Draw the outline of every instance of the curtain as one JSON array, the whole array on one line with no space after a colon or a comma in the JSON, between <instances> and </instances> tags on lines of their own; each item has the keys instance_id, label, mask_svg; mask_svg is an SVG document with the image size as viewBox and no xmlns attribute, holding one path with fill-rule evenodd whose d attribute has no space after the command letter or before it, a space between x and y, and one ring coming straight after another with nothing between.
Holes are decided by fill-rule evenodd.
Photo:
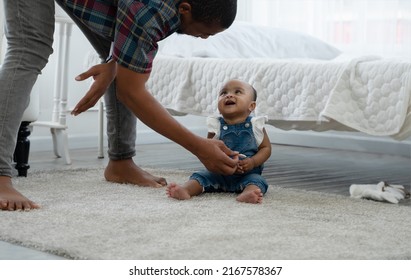
<instances>
[{"instance_id":1,"label":"curtain","mask_svg":"<svg viewBox=\"0 0 411 280\"><path fill-rule=\"evenodd\" d=\"M263 25L271 26L309 34L335 46L345 53L356 55L375 55L411 58L411 0L238 0L238 14L237 19Z\"/></svg>"}]
</instances>

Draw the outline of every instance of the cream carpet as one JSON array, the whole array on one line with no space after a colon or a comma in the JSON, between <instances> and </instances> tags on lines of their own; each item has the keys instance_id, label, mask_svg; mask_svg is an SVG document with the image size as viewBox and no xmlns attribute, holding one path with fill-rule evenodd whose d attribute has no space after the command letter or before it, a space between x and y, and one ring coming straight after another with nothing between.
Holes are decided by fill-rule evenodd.
<instances>
[{"instance_id":1,"label":"cream carpet","mask_svg":"<svg viewBox=\"0 0 411 280\"><path fill-rule=\"evenodd\" d=\"M411 259L411 207L364 200L358 200L343 196L289 189L279 186L271 186L261 205L237 203L233 194L205 194L186 201L179 201L166 197L165 190L108 183L103 178L101 169L91 170L74 170L32 173L27 178L15 178L20 191L42 205L41 209L29 212L0 212L0 240L6 241L73 259L120 259L124 260L139 259L195 260L242 259L316 259ZM190 174L181 171L149 170L157 175L166 177L169 182L184 182Z\"/></svg>"}]
</instances>

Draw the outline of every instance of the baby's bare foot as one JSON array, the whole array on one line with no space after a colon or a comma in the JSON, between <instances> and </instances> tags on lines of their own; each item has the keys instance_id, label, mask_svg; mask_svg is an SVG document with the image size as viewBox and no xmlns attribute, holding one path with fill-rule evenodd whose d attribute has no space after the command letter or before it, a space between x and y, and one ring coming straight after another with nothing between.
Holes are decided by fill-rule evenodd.
<instances>
[{"instance_id":1,"label":"baby's bare foot","mask_svg":"<svg viewBox=\"0 0 411 280\"><path fill-rule=\"evenodd\" d=\"M141 186L159 187L163 187L167 185L166 179L160 177L156 177L142 169L134 163L132 159L126 159L124 160L110 160L105 170L104 175L107 181L118 183L133 184Z\"/></svg>"},{"instance_id":2,"label":"baby's bare foot","mask_svg":"<svg viewBox=\"0 0 411 280\"><path fill-rule=\"evenodd\" d=\"M175 184L176 183L172 183L167 186L166 192L168 196L176 199L185 200L190 199L191 197L187 190L184 188Z\"/></svg>"},{"instance_id":3,"label":"baby's bare foot","mask_svg":"<svg viewBox=\"0 0 411 280\"><path fill-rule=\"evenodd\" d=\"M246 188L240 195L238 195L236 200L240 202L251 203L257 204L258 203L262 203L263 197L263 195L260 189L259 188L255 188L247 190Z\"/></svg>"}]
</instances>

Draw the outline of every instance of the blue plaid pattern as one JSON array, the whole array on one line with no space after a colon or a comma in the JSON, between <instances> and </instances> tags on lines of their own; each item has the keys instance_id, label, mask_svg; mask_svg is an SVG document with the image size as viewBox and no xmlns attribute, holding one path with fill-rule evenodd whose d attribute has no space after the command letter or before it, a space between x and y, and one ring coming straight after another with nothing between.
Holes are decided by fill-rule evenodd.
<instances>
[{"instance_id":1,"label":"blue plaid pattern","mask_svg":"<svg viewBox=\"0 0 411 280\"><path fill-rule=\"evenodd\" d=\"M146 73L150 72L152 68L152 63L158 49L157 42L165 38L176 31L180 25L180 21L178 11L178 4L181 0L71 0L64 0L63 4L71 11L74 16L78 18L93 31L102 36L114 42L113 57L119 64L135 72Z\"/></svg>"}]
</instances>

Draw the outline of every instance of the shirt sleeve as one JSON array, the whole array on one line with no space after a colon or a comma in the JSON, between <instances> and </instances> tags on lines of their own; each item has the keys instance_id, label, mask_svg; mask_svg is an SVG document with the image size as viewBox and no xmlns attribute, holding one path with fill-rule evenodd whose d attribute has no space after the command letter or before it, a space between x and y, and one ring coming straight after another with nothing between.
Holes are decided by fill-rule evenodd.
<instances>
[{"instance_id":1,"label":"shirt sleeve","mask_svg":"<svg viewBox=\"0 0 411 280\"><path fill-rule=\"evenodd\" d=\"M257 146L260 146L264 138L264 132L263 130L265 126L265 124L268 119L268 117L266 116L260 116L258 117L253 117L251 120L253 131L257 144Z\"/></svg>"},{"instance_id":2,"label":"shirt sleeve","mask_svg":"<svg viewBox=\"0 0 411 280\"><path fill-rule=\"evenodd\" d=\"M211 117L207 117L206 123L207 123L208 132L210 133L214 133L215 134L214 139L218 139L220 135L220 127L221 127L219 119L217 116L209 116Z\"/></svg>"},{"instance_id":3,"label":"shirt sleeve","mask_svg":"<svg viewBox=\"0 0 411 280\"><path fill-rule=\"evenodd\" d=\"M158 42L176 31L180 23L177 9L174 1L167 0L159 1L139 1L119 0L116 19L116 28L114 36L114 40L113 57L117 63L131 70L141 73L147 73L151 72L154 58L158 50Z\"/></svg>"},{"instance_id":4,"label":"shirt sleeve","mask_svg":"<svg viewBox=\"0 0 411 280\"><path fill-rule=\"evenodd\" d=\"M149 35L149 31L148 29L151 22L148 18L153 18L146 6L139 1L125 1L119 0L118 5L116 27L114 38L113 58L115 59L117 63L135 72L146 73L150 72L152 68L152 62L157 51L157 45ZM141 20L142 17L146 19L145 21Z\"/></svg>"}]
</instances>

